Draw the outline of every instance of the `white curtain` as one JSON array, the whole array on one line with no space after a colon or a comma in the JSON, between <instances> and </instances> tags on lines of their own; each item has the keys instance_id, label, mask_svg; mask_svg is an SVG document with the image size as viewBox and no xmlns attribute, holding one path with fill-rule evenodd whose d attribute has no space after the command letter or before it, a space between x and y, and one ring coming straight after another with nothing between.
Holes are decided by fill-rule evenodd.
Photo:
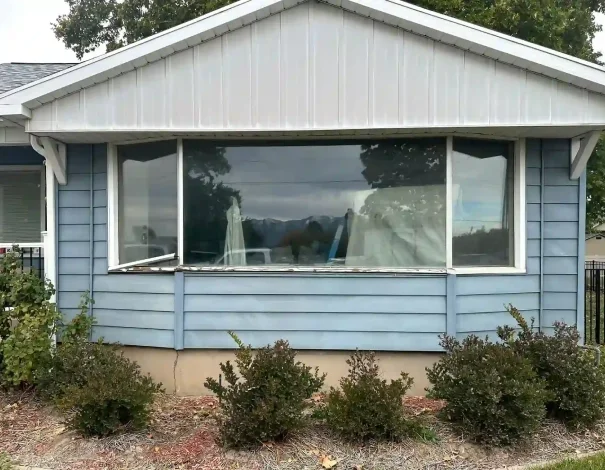
<instances>
[{"instance_id":1,"label":"white curtain","mask_svg":"<svg viewBox=\"0 0 605 470\"><path fill-rule=\"evenodd\" d=\"M232 205L227 211L227 225L224 256L224 264L234 266L246 266L246 256L241 214L236 197L231 197Z\"/></svg>"},{"instance_id":2,"label":"white curtain","mask_svg":"<svg viewBox=\"0 0 605 470\"><path fill-rule=\"evenodd\" d=\"M433 186L413 186L379 189L360 192L356 198L354 212L350 224L349 241L345 263L349 266L388 267L440 267L446 264L445 219L445 188L442 184Z\"/></svg>"}]
</instances>

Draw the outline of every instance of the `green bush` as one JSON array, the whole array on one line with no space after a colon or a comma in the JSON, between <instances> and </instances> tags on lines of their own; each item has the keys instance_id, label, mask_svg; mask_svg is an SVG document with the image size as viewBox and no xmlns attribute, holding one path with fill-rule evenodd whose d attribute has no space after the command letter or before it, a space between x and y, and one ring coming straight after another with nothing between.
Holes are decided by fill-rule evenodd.
<instances>
[{"instance_id":1,"label":"green bush","mask_svg":"<svg viewBox=\"0 0 605 470\"><path fill-rule=\"evenodd\" d=\"M407 436L417 436L426 437L427 432L415 421L404 416L403 397L410 388L414 380L402 371L400 378L389 383L385 380L380 378L379 369L374 353L355 351L347 361L349 368L349 375L340 379L340 390L332 388L327 397L325 408L325 416L328 426L335 432L348 439L363 441L373 439L398 440Z\"/></svg>"},{"instance_id":2,"label":"green bush","mask_svg":"<svg viewBox=\"0 0 605 470\"><path fill-rule=\"evenodd\" d=\"M12 470L14 467L11 460L10 459L4 452L0 452L0 470Z\"/></svg>"},{"instance_id":3,"label":"green bush","mask_svg":"<svg viewBox=\"0 0 605 470\"><path fill-rule=\"evenodd\" d=\"M61 340L52 356L47 357L38 367L35 374L36 391L41 398L55 402L63 397L67 388L71 386L82 386L86 384L88 369L94 366L97 360L97 355L106 353L102 349L88 344L94 322L94 318L88 314L88 308L92 301L85 292L80 303L80 313L62 328Z\"/></svg>"},{"instance_id":4,"label":"green bush","mask_svg":"<svg viewBox=\"0 0 605 470\"><path fill-rule=\"evenodd\" d=\"M155 384L150 377L142 374L139 366L122 355L115 345L105 345L99 343L80 343L61 350L65 353L63 366L78 373L73 379L71 384L59 386L55 401L59 409L67 415L66 423L69 428L76 430L85 435L104 436L120 432L143 428L148 424L150 409L156 394L161 391L161 384ZM72 361L81 360L78 371L75 364L70 362L66 365L70 353L74 354Z\"/></svg>"},{"instance_id":5,"label":"green bush","mask_svg":"<svg viewBox=\"0 0 605 470\"><path fill-rule=\"evenodd\" d=\"M509 305L508 310L518 323L521 332L516 333L509 327L501 327L498 331L499 336L519 355L529 359L538 375L544 379L550 397L546 404L548 414L574 428L592 426L604 416L605 406L605 368L597 366L593 352L587 351L579 346L580 336L576 328L562 323L554 323L554 335L548 335L542 332L533 331L533 321L530 326L516 308Z\"/></svg>"},{"instance_id":6,"label":"green bush","mask_svg":"<svg viewBox=\"0 0 605 470\"><path fill-rule=\"evenodd\" d=\"M289 434L302 426L307 400L323 386L325 375L320 376L317 369L312 373L311 368L295 361L297 353L289 347L288 341L279 340L274 345L258 349L254 354L252 348L243 344L235 334L230 333L239 347L235 354L235 360L241 379L237 374L232 363L228 361L220 366L226 385L211 378L206 379L205 386L217 395L220 400L222 415L219 419L219 424L222 443L227 447L244 448L254 447L264 442L283 440Z\"/></svg>"},{"instance_id":7,"label":"green bush","mask_svg":"<svg viewBox=\"0 0 605 470\"><path fill-rule=\"evenodd\" d=\"M0 260L0 371L3 383L16 386L25 383L33 383L35 370L47 360L52 351L52 338L56 331L56 325L60 317L50 299L54 292L52 284L39 278L35 273L23 268L18 247L14 247L12 251L5 254Z\"/></svg>"},{"instance_id":8,"label":"green bush","mask_svg":"<svg viewBox=\"0 0 605 470\"><path fill-rule=\"evenodd\" d=\"M447 400L443 410L444 416L455 424L473 440L494 445L507 445L533 434L541 423L545 415L545 402L547 398L544 381L537 376L529 360L522 357L505 344L495 344L474 336L470 336L460 342L450 337L442 338L441 344L447 354L431 368L427 368L427 376L433 387L429 392L430 397Z\"/></svg>"}]
</instances>

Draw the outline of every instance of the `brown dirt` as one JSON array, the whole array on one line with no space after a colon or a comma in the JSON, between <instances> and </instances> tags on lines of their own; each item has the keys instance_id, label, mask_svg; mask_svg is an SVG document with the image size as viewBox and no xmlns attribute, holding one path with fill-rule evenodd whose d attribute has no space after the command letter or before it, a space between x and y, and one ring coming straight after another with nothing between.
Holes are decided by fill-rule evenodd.
<instances>
[{"instance_id":1,"label":"brown dirt","mask_svg":"<svg viewBox=\"0 0 605 470\"><path fill-rule=\"evenodd\" d=\"M216 443L217 431L213 418L218 406L213 397L182 398L171 396L160 396L155 404L152 423L146 432L125 434L103 439L85 439L66 429L53 411L40 403L29 393L0 394L0 449L21 465L67 470L167 469L214 470L322 470L322 464L336 463L333 470L456 469L460 470L505 468L510 466L546 460L572 454L605 449L605 423L590 432L572 433L556 422L547 422L537 435L523 445L512 448L489 450L466 442L446 424L438 420L435 415L443 406L442 402L419 397L407 397L404 402L410 415L420 416L438 435L439 441L435 443L407 440L400 443L372 443L364 445L345 443L335 438L321 425L312 426L283 443L266 443L261 449L250 452L225 451ZM322 401L320 395L312 401Z\"/></svg>"}]
</instances>

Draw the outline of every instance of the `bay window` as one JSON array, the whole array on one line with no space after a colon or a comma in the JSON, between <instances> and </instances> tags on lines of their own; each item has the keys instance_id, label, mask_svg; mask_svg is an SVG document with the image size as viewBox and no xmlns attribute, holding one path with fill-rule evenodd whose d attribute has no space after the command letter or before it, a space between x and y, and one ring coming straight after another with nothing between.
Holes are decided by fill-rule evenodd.
<instances>
[{"instance_id":1,"label":"bay window","mask_svg":"<svg viewBox=\"0 0 605 470\"><path fill-rule=\"evenodd\" d=\"M109 160L110 196L110 269L141 265L162 266L182 265L198 270L309 270L313 271L414 270L507 271L524 269L523 150L520 142L444 137L344 141L219 141L188 139L114 146Z\"/></svg>"}]
</instances>

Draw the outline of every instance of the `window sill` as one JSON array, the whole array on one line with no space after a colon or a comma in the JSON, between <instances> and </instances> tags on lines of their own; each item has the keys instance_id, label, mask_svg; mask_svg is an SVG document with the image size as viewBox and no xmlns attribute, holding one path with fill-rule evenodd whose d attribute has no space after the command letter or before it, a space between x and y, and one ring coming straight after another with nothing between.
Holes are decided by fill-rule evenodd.
<instances>
[{"instance_id":1,"label":"window sill","mask_svg":"<svg viewBox=\"0 0 605 470\"><path fill-rule=\"evenodd\" d=\"M142 266L133 266L123 267L117 266L108 268L108 273L172 273L176 272L222 274L251 274L255 273L278 274L358 274L365 274L408 275L412 274L423 275L439 275L443 276L448 274L463 275L488 275L511 274L526 274L525 268L505 267L474 267L449 269L443 268L394 268L334 267L271 267L259 266L255 267L249 266L234 267L216 266L176 266L164 267Z\"/></svg>"}]
</instances>

